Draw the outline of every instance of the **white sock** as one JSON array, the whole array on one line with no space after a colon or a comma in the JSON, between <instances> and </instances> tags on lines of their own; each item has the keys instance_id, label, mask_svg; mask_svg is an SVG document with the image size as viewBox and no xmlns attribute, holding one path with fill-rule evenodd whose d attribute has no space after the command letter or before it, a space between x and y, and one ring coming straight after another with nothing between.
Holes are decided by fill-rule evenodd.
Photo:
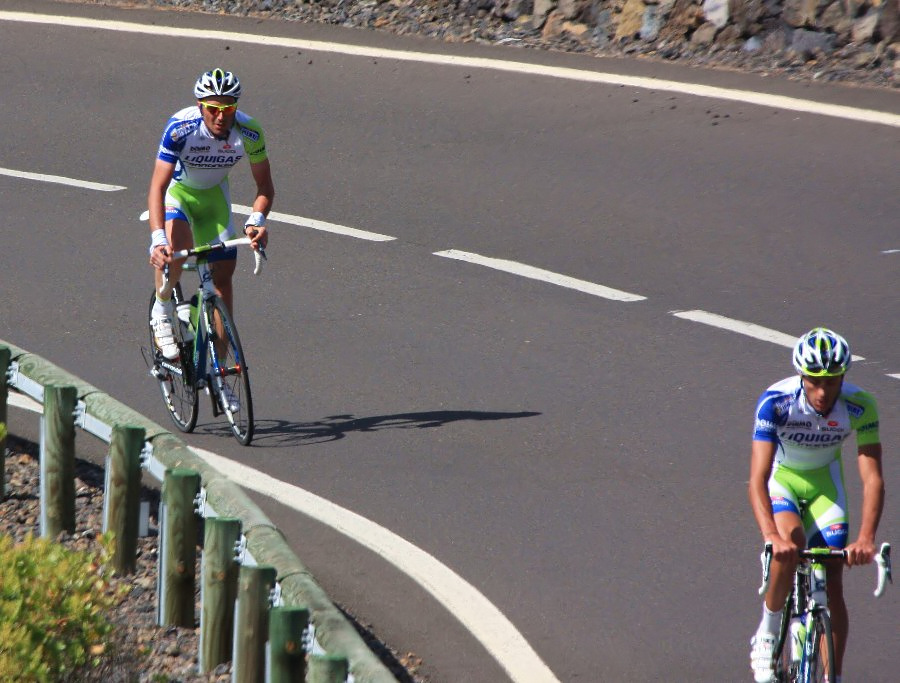
<instances>
[{"instance_id":1,"label":"white sock","mask_svg":"<svg viewBox=\"0 0 900 683\"><path fill-rule=\"evenodd\" d=\"M779 629L781 624L783 609L774 612L770 611L764 602L761 621L757 630L757 637L765 634L774 635Z\"/></svg>"},{"instance_id":2,"label":"white sock","mask_svg":"<svg viewBox=\"0 0 900 683\"><path fill-rule=\"evenodd\" d=\"M161 301L157 295L157 297L153 307L151 317L170 317L171 300Z\"/></svg>"}]
</instances>

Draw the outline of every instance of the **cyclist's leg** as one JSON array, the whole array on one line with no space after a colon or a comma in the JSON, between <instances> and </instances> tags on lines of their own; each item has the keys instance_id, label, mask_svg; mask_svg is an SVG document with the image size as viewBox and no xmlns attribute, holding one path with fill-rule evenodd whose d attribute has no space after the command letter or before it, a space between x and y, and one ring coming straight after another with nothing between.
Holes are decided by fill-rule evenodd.
<instances>
[{"instance_id":1,"label":"cyclist's leg","mask_svg":"<svg viewBox=\"0 0 900 683\"><path fill-rule=\"evenodd\" d=\"M812 478L818 491L818 496L811 500L809 507L810 524L809 531L809 547L822 547L843 548L847 545L849 525L846 496L842 466L842 462L839 458L827 467L816 471ZM849 629L849 618L843 594L843 563L827 563L827 591L833 637L836 675L841 675L842 665Z\"/></svg>"},{"instance_id":2,"label":"cyclist's leg","mask_svg":"<svg viewBox=\"0 0 900 683\"><path fill-rule=\"evenodd\" d=\"M804 497L798 490L798 483L792 470L774 465L768 484L770 497L775 523L781 537L790 540L801 549L806 547L806 534L799 510L799 500ZM774 611L782 608L791 589L793 576L797 563L779 562L773 558L770 579L770 588L766 596L766 604L769 609Z\"/></svg>"}]
</instances>

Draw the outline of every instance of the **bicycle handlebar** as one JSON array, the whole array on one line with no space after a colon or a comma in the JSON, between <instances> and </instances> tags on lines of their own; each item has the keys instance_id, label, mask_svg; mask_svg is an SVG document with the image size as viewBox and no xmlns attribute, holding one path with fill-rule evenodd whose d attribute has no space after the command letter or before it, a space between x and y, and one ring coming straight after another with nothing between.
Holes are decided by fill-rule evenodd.
<instances>
[{"instance_id":1,"label":"bicycle handlebar","mask_svg":"<svg viewBox=\"0 0 900 683\"><path fill-rule=\"evenodd\" d=\"M877 566L877 584L873 595L878 598L883 594L886 582L892 583L892 573L890 555L891 545L884 541L875 557L875 562ZM830 560L845 559L848 551L840 549L822 549L818 548L813 550L804 549L799 552L800 559ZM772 556L772 543L766 543L763 551L760 556L762 567L762 584L759 589L759 595L764 595L768 588L770 577L770 568Z\"/></svg>"},{"instance_id":2,"label":"bicycle handlebar","mask_svg":"<svg viewBox=\"0 0 900 683\"><path fill-rule=\"evenodd\" d=\"M251 244L251 239L247 237L233 239L218 243L199 246L173 252L170 256L174 259L186 259L190 257L224 250L229 248ZM253 250L254 262L254 266L253 275L260 275L262 268L262 262L267 259L264 248L260 245L257 250ZM163 269L162 283L158 293L165 295L170 289L168 275L168 265Z\"/></svg>"}]
</instances>

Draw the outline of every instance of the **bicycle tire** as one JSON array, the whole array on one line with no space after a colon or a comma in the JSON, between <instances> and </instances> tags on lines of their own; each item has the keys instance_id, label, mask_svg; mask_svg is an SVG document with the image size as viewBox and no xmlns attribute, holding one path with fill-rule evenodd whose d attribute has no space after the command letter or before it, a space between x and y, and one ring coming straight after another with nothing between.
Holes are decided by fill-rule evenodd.
<instances>
[{"instance_id":1,"label":"bicycle tire","mask_svg":"<svg viewBox=\"0 0 900 683\"><path fill-rule=\"evenodd\" d=\"M833 637L829 613L823 609L816 612L814 616L814 632L807 636L812 639L811 655L808 670L808 683L822 683L826 681L831 682L835 681Z\"/></svg>"},{"instance_id":2,"label":"bicycle tire","mask_svg":"<svg viewBox=\"0 0 900 683\"><path fill-rule=\"evenodd\" d=\"M236 440L243 445L249 445L253 437L254 429L252 398L249 374L244 353L236 326L223 301L217 297L212 302L214 315L222 321L224 336L221 346L216 343L218 336L215 330L207 330L210 358L209 365L210 387L219 408L229 421L232 433ZM226 407L222 388L227 386L238 400L239 407L235 410Z\"/></svg>"},{"instance_id":3,"label":"bicycle tire","mask_svg":"<svg viewBox=\"0 0 900 683\"><path fill-rule=\"evenodd\" d=\"M797 668L792 659L792 646L790 628L790 623L792 618L793 592L790 592L783 611L779 637L773 655L773 665L774 675L773 679L775 683L795 683L796 679Z\"/></svg>"},{"instance_id":4,"label":"bicycle tire","mask_svg":"<svg viewBox=\"0 0 900 683\"><path fill-rule=\"evenodd\" d=\"M173 422L180 431L188 433L193 431L197 423L199 408L199 400L194 375L192 355L192 344L184 340L180 331L180 323L173 319L173 332L180 351L179 358L170 361L164 358L157 347L152 327L149 323L156 300L155 290L151 295L148 313L148 324L151 350L153 355L153 367L151 373L158 380L164 404ZM166 367L163 362L181 370L181 375Z\"/></svg>"}]
</instances>

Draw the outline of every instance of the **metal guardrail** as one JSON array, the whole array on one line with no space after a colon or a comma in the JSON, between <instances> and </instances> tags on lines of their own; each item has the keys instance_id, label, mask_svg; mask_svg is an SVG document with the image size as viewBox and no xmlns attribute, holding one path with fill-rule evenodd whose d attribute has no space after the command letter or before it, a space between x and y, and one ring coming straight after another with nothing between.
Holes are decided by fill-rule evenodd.
<instances>
[{"instance_id":1,"label":"metal guardrail","mask_svg":"<svg viewBox=\"0 0 900 683\"><path fill-rule=\"evenodd\" d=\"M124 426L143 429L144 440L140 450L141 469L166 486L167 476L175 470L191 470L199 475L200 489L193 511L208 519L240 519L241 529L236 558L244 569L273 567L274 589L268 601L272 607L301 608L309 611L309 631L304 637L311 659L307 680L335 680L334 671L346 670L346 680L355 683L393 683L397 680L368 647L341 611L337 609L287 543L282 534L240 487L197 456L175 435L51 362L0 339L0 361L8 355L9 368L0 367L0 379L5 370L6 381L0 392L0 423L6 419L6 386L44 405L48 388L74 387L77 398L73 418L75 426L107 443L112 443L117 428ZM42 416L42 450L44 446L44 420ZM160 535L164 529L160 518Z\"/></svg>"}]
</instances>

